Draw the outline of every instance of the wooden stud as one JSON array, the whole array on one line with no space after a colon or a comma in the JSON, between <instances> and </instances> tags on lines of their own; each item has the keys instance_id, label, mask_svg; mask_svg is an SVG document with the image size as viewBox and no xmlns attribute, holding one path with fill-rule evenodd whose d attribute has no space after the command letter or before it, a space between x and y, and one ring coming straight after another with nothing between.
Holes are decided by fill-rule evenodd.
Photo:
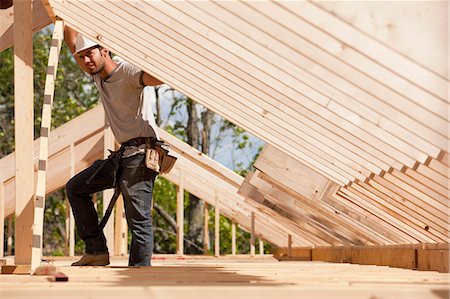
<instances>
[{"instance_id":1,"label":"wooden stud","mask_svg":"<svg viewBox=\"0 0 450 299\"><path fill-rule=\"evenodd\" d=\"M115 227L114 229L115 235L114 239L115 241L115 247L114 251L116 256L121 256L126 255L125 245L127 240L125 238L127 234L124 230L126 226L126 220L124 217L124 206L123 197L124 196L120 195L116 202L115 211L115 219L114 223ZM125 226L124 224L125 221Z\"/></svg>"},{"instance_id":2,"label":"wooden stud","mask_svg":"<svg viewBox=\"0 0 450 299\"><path fill-rule=\"evenodd\" d=\"M251 212L251 223L250 240L250 254L252 257L255 256L255 213L253 212Z\"/></svg>"},{"instance_id":3,"label":"wooden stud","mask_svg":"<svg viewBox=\"0 0 450 299\"><path fill-rule=\"evenodd\" d=\"M75 222L72 208L69 202L67 202L66 210L67 208L69 215L69 255L71 256L75 256ZM75 147L74 143L70 143L70 177L72 178L75 174Z\"/></svg>"},{"instance_id":4,"label":"wooden stud","mask_svg":"<svg viewBox=\"0 0 450 299\"><path fill-rule=\"evenodd\" d=\"M220 211L221 209L219 195L217 191L215 191L215 239L214 243L215 251L215 256L218 257L220 256Z\"/></svg>"},{"instance_id":5,"label":"wooden stud","mask_svg":"<svg viewBox=\"0 0 450 299\"><path fill-rule=\"evenodd\" d=\"M4 186L4 181L3 183L1 172L0 174L0 257L4 257L4 244L5 234L4 230L5 210L5 205Z\"/></svg>"},{"instance_id":6,"label":"wooden stud","mask_svg":"<svg viewBox=\"0 0 450 299\"><path fill-rule=\"evenodd\" d=\"M109 250L109 254L113 256L115 255L114 249L114 219L109 219L108 223L105 225L104 232ZM115 140L114 136L110 127L105 127L104 132L104 151L103 158L106 159L110 154L108 150L115 150ZM103 190L103 215L106 211L108 206L111 199L113 195L114 191L113 189ZM111 214L114 214L114 208L113 210Z\"/></svg>"},{"instance_id":7,"label":"wooden stud","mask_svg":"<svg viewBox=\"0 0 450 299\"><path fill-rule=\"evenodd\" d=\"M12 255L12 251L13 235L12 229L13 215L10 215L8 218L7 235L7 255L10 256Z\"/></svg>"},{"instance_id":8,"label":"wooden stud","mask_svg":"<svg viewBox=\"0 0 450 299\"><path fill-rule=\"evenodd\" d=\"M287 245L287 255L288 257L292 257L292 235L289 234L288 236Z\"/></svg>"},{"instance_id":9,"label":"wooden stud","mask_svg":"<svg viewBox=\"0 0 450 299\"><path fill-rule=\"evenodd\" d=\"M206 254L210 248L209 228L209 213L208 204L205 200L204 205L204 222L203 233L204 237L203 244L204 254Z\"/></svg>"},{"instance_id":10,"label":"wooden stud","mask_svg":"<svg viewBox=\"0 0 450 299\"><path fill-rule=\"evenodd\" d=\"M0 10L0 18L2 21L0 30L2 33L0 36L0 52L14 45L14 15L13 10L15 8L11 7L5 10L4 9ZM33 32L37 32L48 25L52 23L52 21L49 17L41 1L34 0L32 12L33 16Z\"/></svg>"},{"instance_id":11,"label":"wooden stud","mask_svg":"<svg viewBox=\"0 0 450 299\"><path fill-rule=\"evenodd\" d=\"M179 182L177 188L177 210L176 214L177 232L177 254L181 256L184 254L184 179L182 171L180 171L179 176Z\"/></svg>"},{"instance_id":12,"label":"wooden stud","mask_svg":"<svg viewBox=\"0 0 450 299\"><path fill-rule=\"evenodd\" d=\"M32 235L34 214L34 163L33 159L34 121L33 104L34 100L33 89L33 66L32 21L32 5L31 0L14 1L14 36L16 37L14 51L14 91L15 101L14 105L15 125L15 153L16 157L15 192L16 196L15 209L16 218L15 227L15 265L31 265L31 260L33 239Z\"/></svg>"},{"instance_id":13,"label":"wooden stud","mask_svg":"<svg viewBox=\"0 0 450 299\"><path fill-rule=\"evenodd\" d=\"M260 255L264 255L264 243L262 239L259 239L259 253Z\"/></svg>"},{"instance_id":14,"label":"wooden stud","mask_svg":"<svg viewBox=\"0 0 450 299\"><path fill-rule=\"evenodd\" d=\"M236 255L236 224L233 220L232 222L231 225L231 241L232 251L232 255Z\"/></svg>"},{"instance_id":15,"label":"wooden stud","mask_svg":"<svg viewBox=\"0 0 450 299\"><path fill-rule=\"evenodd\" d=\"M31 268L33 272L41 263L42 252L44 216L46 189L46 181L48 158L48 150L49 136L51 125L51 113L55 87L56 76L64 31L64 23L61 21L56 21L54 27L51 46L49 53L49 57L44 94L44 101L42 111L41 132L39 150L39 163L37 175L36 198L34 209L33 242L32 247L32 253Z\"/></svg>"}]
</instances>

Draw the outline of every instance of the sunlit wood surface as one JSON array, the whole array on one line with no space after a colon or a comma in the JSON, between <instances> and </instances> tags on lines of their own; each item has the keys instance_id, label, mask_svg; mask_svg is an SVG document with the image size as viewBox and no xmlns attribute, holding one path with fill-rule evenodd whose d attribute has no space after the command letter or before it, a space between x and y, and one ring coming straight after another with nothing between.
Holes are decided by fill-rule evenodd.
<instances>
[{"instance_id":1,"label":"sunlit wood surface","mask_svg":"<svg viewBox=\"0 0 450 299\"><path fill-rule=\"evenodd\" d=\"M115 258L109 267L69 267L73 259L58 259L52 262L58 269L69 277L69 282L52 282L48 276L12 275L0 275L0 298L167 298L347 298L418 298L422 299L431 298L443 299L449 297L449 274L384 267L318 262L277 261L270 256L230 256L217 258L211 257L184 257L157 255L153 261L153 267L129 268L125 266L128 261L124 258Z\"/></svg>"}]
</instances>

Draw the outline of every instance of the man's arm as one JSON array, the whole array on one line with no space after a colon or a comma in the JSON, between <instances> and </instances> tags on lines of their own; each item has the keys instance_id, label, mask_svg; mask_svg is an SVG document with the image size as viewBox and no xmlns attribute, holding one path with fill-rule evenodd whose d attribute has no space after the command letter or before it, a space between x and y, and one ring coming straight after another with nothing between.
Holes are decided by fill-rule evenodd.
<instances>
[{"instance_id":1,"label":"man's arm","mask_svg":"<svg viewBox=\"0 0 450 299\"><path fill-rule=\"evenodd\" d=\"M75 52L76 39L77 39L78 32L71 28L67 26L65 26L64 31L64 40L65 42L72 54ZM77 63L83 71L87 72L84 65L81 60L77 55L73 55L74 58Z\"/></svg>"},{"instance_id":2,"label":"man's arm","mask_svg":"<svg viewBox=\"0 0 450 299\"><path fill-rule=\"evenodd\" d=\"M142 79L142 83L143 82L145 86L156 86L162 84L163 84L163 82L156 78L144 72Z\"/></svg>"}]
</instances>

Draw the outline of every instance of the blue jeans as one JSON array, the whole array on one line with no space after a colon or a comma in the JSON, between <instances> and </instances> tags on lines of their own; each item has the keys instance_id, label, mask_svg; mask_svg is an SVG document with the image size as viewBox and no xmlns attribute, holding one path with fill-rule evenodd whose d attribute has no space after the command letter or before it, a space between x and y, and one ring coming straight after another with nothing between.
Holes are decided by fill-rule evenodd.
<instances>
[{"instance_id":1,"label":"blue jeans","mask_svg":"<svg viewBox=\"0 0 450 299\"><path fill-rule=\"evenodd\" d=\"M150 266L154 242L151 209L153 186L157 173L145 167L145 154L138 154L130 157L121 159L118 174L118 183L122 192L127 222L132 234L129 262L129 266ZM99 167L103 164L103 160L97 160L88 168L76 175L66 185L67 193L73 212L78 233L80 237L86 244L86 254L101 254L108 253L105 236L99 226L97 213L93 204L91 194L114 187L114 166L112 161L108 160L101 169L89 183L85 183Z\"/></svg>"}]
</instances>

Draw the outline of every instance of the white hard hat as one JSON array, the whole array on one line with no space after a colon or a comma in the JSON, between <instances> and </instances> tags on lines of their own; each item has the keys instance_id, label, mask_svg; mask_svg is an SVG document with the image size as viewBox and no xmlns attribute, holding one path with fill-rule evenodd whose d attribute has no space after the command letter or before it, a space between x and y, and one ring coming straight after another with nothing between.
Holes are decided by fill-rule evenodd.
<instances>
[{"instance_id":1,"label":"white hard hat","mask_svg":"<svg viewBox=\"0 0 450 299\"><path fill-rule=\"evenodd\" d=\"M75 49L75 53L73 54L76 54L84 50L88 49L92 47L98 46L98 44L88 38L87 38L80 34L78 34L76 40Z\"/></svg>"}]
</instances>

